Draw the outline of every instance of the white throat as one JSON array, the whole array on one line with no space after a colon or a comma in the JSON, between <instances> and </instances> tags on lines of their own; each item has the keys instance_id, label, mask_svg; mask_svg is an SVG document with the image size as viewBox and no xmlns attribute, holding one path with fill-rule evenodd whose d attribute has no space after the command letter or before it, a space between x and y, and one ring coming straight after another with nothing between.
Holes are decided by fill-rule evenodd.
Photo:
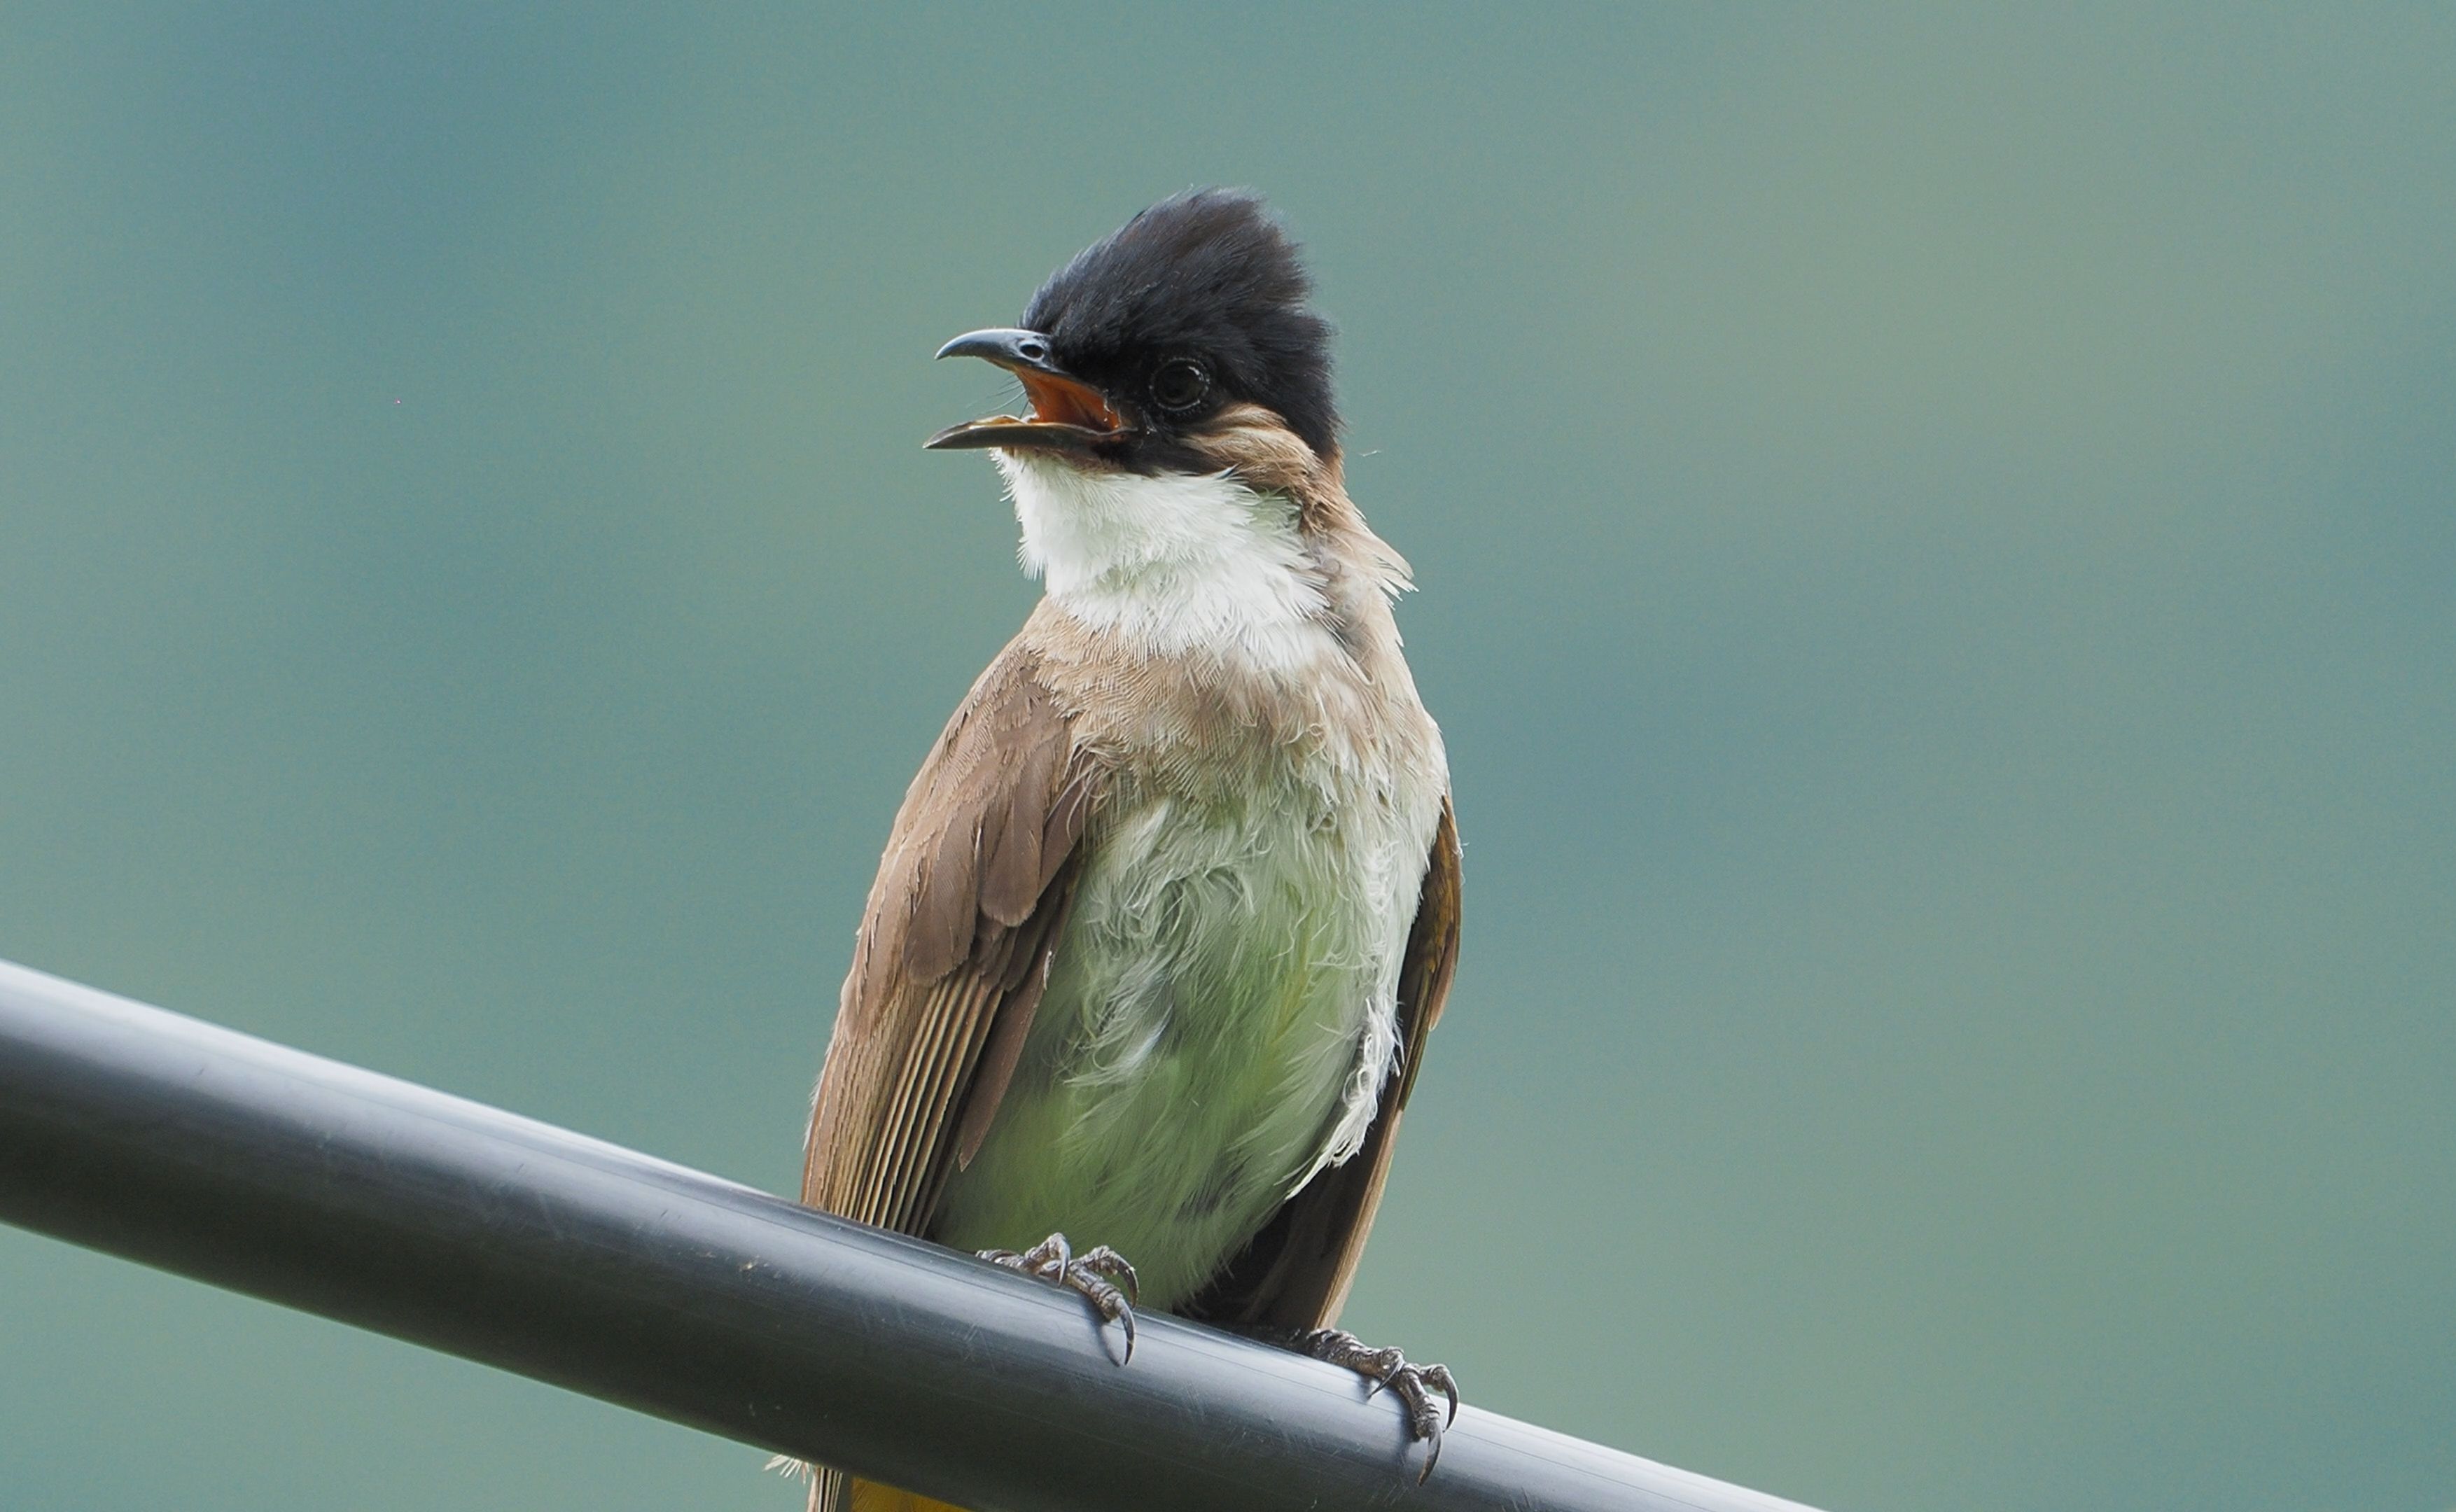
<instances>
[{"instance_id":1,"label":"white throat","mask_svg":"<svg viewBox=\"0 0 2456 1512\"><path fill-rule=\"evenodd\" d=\"M1300 668L1336 647L1322 570L1300 534L1295 503L1282 496L1255 491L1225 473L1197 476L1088 472L1046 457L993 451L1022 528L1020 557L1026 571L1043 578L1050 600L1085 625L1114 632L1147 653L1170 656L1203 650L1275 669Z\"/></svg>"}]
</instances>

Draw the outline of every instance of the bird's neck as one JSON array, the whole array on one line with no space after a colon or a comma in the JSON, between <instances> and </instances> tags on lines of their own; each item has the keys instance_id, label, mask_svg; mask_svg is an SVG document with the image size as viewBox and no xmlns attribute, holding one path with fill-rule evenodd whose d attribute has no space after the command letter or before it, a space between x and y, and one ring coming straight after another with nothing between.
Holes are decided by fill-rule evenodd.
<instances>
[{"instance_id":1,"label":"bird's neck","mask_svg":"<svg viewBox=\"0 0 2456 1512\"><path fill-rule=\"evenodd\" d=\"M1051 459L998 453L1022 530L1021 555L1026 569L1042 577L1052 603L1088 628L1115 635L1135 649L1156 657L1208 653L1272 670L1297 670L1338 649L1349 631L1355 576L1341 560L1341 538L1308 525L1297 501L1285 493L1252 489L1231 474L1151 476L1089 472Z\"/></svg>"}]
</instances>

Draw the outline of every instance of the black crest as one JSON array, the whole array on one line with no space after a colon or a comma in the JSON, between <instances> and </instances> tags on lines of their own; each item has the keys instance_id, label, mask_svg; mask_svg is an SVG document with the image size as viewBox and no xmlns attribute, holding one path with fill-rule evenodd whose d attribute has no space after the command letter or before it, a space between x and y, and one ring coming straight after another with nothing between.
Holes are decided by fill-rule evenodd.
<instances>
[{"instance_id":1,"label":"black crest","mask_svg":"<svg viewBox=\"0 0 2456 1512\"><path fill-rule=\"evenodd\" d=\"M1144 210L1109 236L1077 255L1045 283L1031 302L1022 324L1048 337L1062 366L1142 409L1144 421L1162 431L1190 423L1235 398L1274 410L1319 456L1333 456L1339 425L1331 383L1330 325L1308 305L1312 286L1296 246L1256 194L1211 187L1174 196ZM1198 402L1169 403L1186 391L1186 363L1198 364L1208 386Z\"/></svg>"}]
</instances>

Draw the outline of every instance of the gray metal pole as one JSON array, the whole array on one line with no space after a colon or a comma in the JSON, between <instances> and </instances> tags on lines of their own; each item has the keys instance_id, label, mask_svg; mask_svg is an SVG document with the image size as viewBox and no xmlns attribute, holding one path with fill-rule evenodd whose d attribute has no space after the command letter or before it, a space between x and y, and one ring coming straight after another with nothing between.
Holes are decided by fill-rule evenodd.
<instances>
[{"instance_id":1,"label":"gray metal pole","mask_svg":"<svg viewBox=\"0 0 2456 1512\"><path fill-rule=\"evenodd\" d=\"M1419 1487L1395 1402L1366 1398L1353 1374L1162 1317L1146 1317L1130 1367L1075 1297L944 1250L831 1218L759 1192L578 1134L0 962L0 1220L531 1377L770 1450L820 1461L987 1512L1274 1512L1337 1508L1805 1512L1793 1504L1472 1408L1462 1412L1432 1480Z\"/></svg>"}]
</instances>

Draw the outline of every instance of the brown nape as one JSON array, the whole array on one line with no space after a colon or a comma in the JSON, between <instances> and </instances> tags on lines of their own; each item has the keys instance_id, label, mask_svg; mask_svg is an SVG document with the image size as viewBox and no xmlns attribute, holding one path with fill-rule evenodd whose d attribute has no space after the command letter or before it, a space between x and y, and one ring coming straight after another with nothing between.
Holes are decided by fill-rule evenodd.
<instances>
[{"instance_id":1,"label":"brown nape","mask_svg":"<svg viewBox=\"0 0 2456 1512\"><path fill-rule=\"evenodd\" d=\"M1340 460L1335 452L1327 459L1320 457L1275 412L1256 404L1233 403L1183 437L1183 445L1218 467L1234 470L1252 486L1301 495L1340 487Z\"/></svg>"},{"instance_id":2,"label":"brown nape","mask_svg":"<svg viewBox=\"0 0 2456 1512\"><path fill-rule=\"evenodd\" d=\"M1253 488L1288 494L1299 503L1303 525L1311 530L1349 524L1361 528L1361 518L1344 493L1342 460L1335 449L1327 458L1319 456L1275 412L1256 404L1234 403L1183 438L1183 446L1218 468L1233 471Z\"/></svg>"}]
</instances>

